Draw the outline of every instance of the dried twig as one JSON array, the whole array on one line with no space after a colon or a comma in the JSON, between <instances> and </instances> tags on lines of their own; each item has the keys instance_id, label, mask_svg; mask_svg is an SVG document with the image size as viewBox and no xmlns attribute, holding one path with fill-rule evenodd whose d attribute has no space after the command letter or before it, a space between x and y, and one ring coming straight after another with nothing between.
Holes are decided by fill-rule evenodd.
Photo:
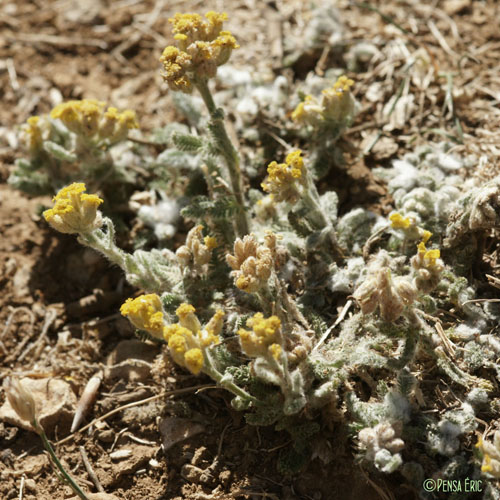
<instances>
[{"instance_id":1,"label":"dried twig","mask_svg":"<svg viewBox=\"0 0 500 500\"><path fill-rule=\"evenodd\" d=\"M12 87L15 92L19 91L20 87L19 83L17 79L17 73L15 67L14 62L12 58L8 58L6 61L6 66L8 73L10 81Z\"/></svg>"},{"instance_id":2,"label":"dried twig","mask_svg":"<svg viewBox=\"0 0 500 500\"><path fill-rule=\"evenodd\" d=\"M85 450L84 446L80 446L79 448L85 468L89 477L92 481L99 492L104 492L104 489L101 484L91 465Z\"/></svg>"},{"instance_id":3,"label":"dried twig","mask_svg":"<svg viewBox=\"0 0 500 500\"><path fill-rule=\"evenodd\" d=\"M8 36L7 39L11 41L33 44L45 43L53 45L66 46L90 46L97 47L104 50L108 48L108 44L104 41L100 40L77 37L58 36L54 35L42 34L19 33L14 36Z\"/></svg>"},{"instance_id":4,"label":"dried twig","mask_svg":"<svg viewBox=\"0 0 500 500\"><path fill-rule=\"evenodd\" d=\"M57 310L48 308L46 312L45 320L38 338L34 343L30 344L26 350L17 358L19 362L23 361L26 356L33 350L35 350L32 361L36 361L38 358L44 346L44 342L46 339L48 330L53 322L57 316Z\"/></svg>"},{"instance_id":5,"label":"dried twig","mask_svg":"<svg viewBox=\"0 0 500 500\"><path fill-rule=\"evenodd\" d=\"M88 429L100 421L104 420L117 413L126 409L148 403L165 397L187 393L208 388L213 388L213 384L206 384L170 391L166 391L154 396L138 401L126 404L107 413L101 416L96 418L91 422L65 438L59 441L55 444L59 445L72 439L76 434L81 433Z\"/></svg>"},{"instance_id":6,"label":"dried twig","mask_svg":"<svg viewBox=\"0 0 500 500\"><path fill-rule=\"evenodd\" d=\"M323 335L313 349L312 352L316 351L326 340L333 329L334 328L343 321L349 309L353 303L353 299L349 299L344 306L336 321L325 331Z\"/></svg>"}]
</instances>

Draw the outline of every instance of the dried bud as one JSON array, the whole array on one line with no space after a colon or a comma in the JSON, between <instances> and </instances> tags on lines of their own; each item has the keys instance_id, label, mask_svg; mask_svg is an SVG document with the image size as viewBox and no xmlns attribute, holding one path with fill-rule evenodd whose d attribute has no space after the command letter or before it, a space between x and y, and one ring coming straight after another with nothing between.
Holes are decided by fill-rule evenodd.
<instances>
[{"instance_id":1,"label":"dried bud","mask_svg":"<svg viewBox=\"0 0 500 500\"><path fill-rule=\"evenodd\" d=\"M270 232L265 238L266 242L265 245L259 245L253 235L247 235L242 239L237 239L234 244L234 255L226 255L227 262L233 270L231 274L235 279L235 285L240 289L248 293L254 293L264 286L270 278L274 263L273 256L275 250L276 240Z\"/></svg>"},{"instance_id":2,"label":"dried bud","mask_svg":"<svg viewBox=\"0 0 500 500\"><path fill-rule=\"evenodd\" d=\"M26 390L18 379L7 377L4 383L5 391L9 402L11 406L21 419L25 420L33 424L36 419L36 410L35 401L31 393Z\"/></svg>"}]
</instances>

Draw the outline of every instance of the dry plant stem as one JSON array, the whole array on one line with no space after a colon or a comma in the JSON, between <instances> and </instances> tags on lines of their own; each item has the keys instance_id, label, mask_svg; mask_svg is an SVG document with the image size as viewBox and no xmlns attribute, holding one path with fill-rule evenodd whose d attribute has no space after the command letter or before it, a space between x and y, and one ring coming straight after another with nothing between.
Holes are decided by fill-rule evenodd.
<instances>
[{"instance_id":1,"label":"dry plant stem","mask_svg":"<svg viewBox=\"0 0 500 500\"><path fill-rule=\"evenodd\" d=\"M35 418L32 424L35 430L38 434L42 440L43 444L53 461L65 480L70 486L77 495L83 500L89 500L87 496L83 492L70 475L67 473L57 457L45 433L43 428Z\"/></svg>"},{"instance_id":2,"label":"dry plant stem","mask_svg":"<svg viewBox=\"0 0 500 500\"><path fill-rule=\"evenodd\" d=\"M244 201L242 191L242 187L239 156L229 138L223 122L223 113L216 106L207 83L206 79L197 79L195 85L199 92L209 112L211 119L211 130L215 138L227 165L231 182L232 189L238 205L238 211L236 215L236 227L238 236L242 237L248 233L248 222L246 218L246 213L244 209Z\"/></svg>"}]
</instances>

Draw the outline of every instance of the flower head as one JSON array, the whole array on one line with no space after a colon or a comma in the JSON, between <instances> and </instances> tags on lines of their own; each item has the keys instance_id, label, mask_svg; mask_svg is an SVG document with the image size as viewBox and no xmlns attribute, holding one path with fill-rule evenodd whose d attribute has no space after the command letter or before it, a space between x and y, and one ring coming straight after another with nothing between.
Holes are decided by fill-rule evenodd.
<instances>
[{"instance_id":1,"label":"flower head","mask_svg":"<svg viewBox=\"0 0 500 500\"><path fill-rule=\"evenodd\" d=\"M73 100L59 104L50 113L51 118L61 120L70 131L88 138L94 137L99 140L107 139L109 142L114 143L124 139L127 135L129 129L138 128L138 124L135 112L131 110L126 110L122 112L118 112L117 108L112 107L106 108L106 103L96 100L85 99L83 100Z\"/></svg>"},{"instance_id":2,"label":"flower head","mask_svg":"<svg viewBox=\"0 0 500 500\"><path fill-rule=\"evenodd\" d=\"M61 189L53 199L55 203L53 208L43 212L43 216L52 227L62 233L87 233L101 226L102 219L97 207L104 201L95 194L85 194L86 188L84 183L74 183L62 189Z\"/></svg>"},{"instance_id":3,"label":"flower head","mask_svg":"<svg viewBox=\"0 0 500 500\"><path fill-rule=\"evenodd\" d=\"M441 278L441 274L444 269L444 264L440 257L440 249L435 249L427 250L425 243L425 234L422 240L417 246L417 254L411 258L411 262L416 274L414 281L416 288L422 292L427 293L434 289L439 283Z\"/></svg>"},{"instance_id":4,"label":"flower head","mask_svg":"<svg viewBox=\"0 0 500 500\"><path fill-rule=\"evenodd\" d=\"M477 444L475 445L479 450L482 457L481 472L485 473L498 479L500 478L500 431L495 431L493 438L493 442L488 441L479 436Z\"/></svg>"},{"instance_id":5,"label":"flower head","mask_svg":"<svg viewBox=\"0 0 500 500\"><path fill-rule=\"evenodd\" d=\"M298 185L306 183L303 170L304 164L301 150L297 150L288 154L284 163L278 164L275 160L268 165L267 171L269 176L261 185L264 191L272 194L273 198L277 201L287 201L294 204L299 198L299 194Z\"/></svg>"},{"instance_id":6,"label":"flower head","mask_svg":"<svg viewBox=\"0 0 500 500\"><path fill-rule=\"evenodd\" d=\"M292 119L300 124L321 125L329 123L333 123L343 127L349 123L354 113L355 106L355 102L350 90L355 82L344 75L339 77L332 87L324 89L322 92L321 100L311 95L307 95L303 101L298 104L296 108L292 113Z\"/></svg>"},{"instance_id":7,"label":"flower head","mask_svg":"<svg viewBox=\"0 0 500 500\"><path fill-rule=\"evenodd\" d=\"M216 312L207 324L205 330L215 337L221 334L223 326L223 319L226 313L222 309L218 309Z\"/></svg>"},{"instance_id":8,"label":"flower head","mask_svg":"<svg viewBox=\"0 0 500 500\"><path fill-rule=\"evenodd\" d=\"M167 46L164 50L160 59L164 67L164 72L162 76L172 90L182 91L187 93L191 92L193 80L197 78L211 78L215 76L217 67L227 62L233 49L240 48L233 35L228 31L222 31L223 22L227 20L227 14L210 11L203 17L195 13L177 13L174 17L169 19L177 46Z\"/></svg>"},{"instance_id":9,"label":"flower head","mask_svg":"<svg viewBox=\"0 0 500 500\"><path fill-rule=\"evenodd\" d=\"M172 357L176 363L186 368L194 374L197 375L201 372L204 362L204 357L203 353L191 331L186 329L187 328L179 327L177 332L171 335L168 340L168 346Z\"/></svg>"},{"instance_id":10,"label":"flower head","mask_svg":"<svg viewBox=\"0 0 500 500\"><path fill-rule=\"evenodd\" d=\"M149 294L147 295L142 295L134 299L130 298L121 306L120 310L121 314L127 317L136 328L146 331L155 337L160 339L164 337L166 327L164 319L164 315L160 297L155 294Z\"/></svg>"},{"instance_id":11,"label":"flower head","mask_svg":"<svg viewBox=\"0 0 500 500\"><path fill-rule=\"evenodd\" d=\"M323 111L322 115L325 120L340 123L351 117L354 112L354 100L350 91L350 89L355 82L344 75L339 77L335 84L330 88L322 90L322 103Z\"/></svg>"},{"instance_id":12,"label":"flower head","mask_svg":"<svg viewBox=\"0 0 500 500\"><path fill-rule=\"evenodd\" d=\"M44 136L48 136L49 127L46 118L37 116L32 116L28 118L26 123L21 126L20 131L20 139L30 152L34 152L42 150Z\"/></svg>"},{"instance_id":13,"label":"flower head","mask_svg":"<svg viewBox=\"0 0 500 500\"><path fill-rule=\"evenodd\" d=\"M203 366L204 362L204 358L201 349L197 348L187 350L184 356L184 360L186 367L190 371L197 376L199 374Z\"/></svg>"},{"instance_id":14,"label":"flower head","mask_svg":"<svg viewBox=\"0 0 500 500\"><path fill-rule=\"evenodd\" d=\"M199 225L192 228L188 233L186 239L186 243L177 249L176 254L179 263L183 269L188 268L195 274L205 274L208 270L208 265L211 259L213 250L217 247L217 242L215 238L211 236L202 237L203 226Z\"/></svg>"},{"instance_id":15,"label":"flower head","mask_svg":"<svg viewBox=\"0 0 500 500\"><path fill-rule=\"evenodd\" d=\"M265 319L262 313L257 313L246 321L246 326L252 328L251 331L244 329L239 329L238 332L242 349L245 354L251 357L264 356L271 355L274 359L278 359L281 354L281 320L275 315Z\"/></svg>"},{"instance_id":16,"label":"flower head","mask_svg":"<svg viewBox=\"0 0 500 500\"><path fill-rule=\"evenodd\" d=\"M183 303L177 308L176 313L179 318L179 323L184 327L195 333L199 332L201 330L201 326L200 322L195 313L195 307L187 303Z\"/></svg>"},{"instance_id":17,"label":"flower head","mask_svg":"<svg viewBox=\"0 0 500 500\"><path fill-rule=\"evenodd\" d=\"M82 134L88 136L94 135L97 131L100 117L101 117L105 107L105 103L100 101L83 99L85 100L73 100L59 104L50 113L51 118L61 120L68 129L78 134Z\"/></svg>"},{"instance_id":18,"label":"flower head","mask_svg":"<svg viewBox=\"0 0 500 500\"><path fill-rule=\"evenodd\" d=\"M19 379L7 377L4 383L4 388L9 402L11 406L21 419L25 420L32 423L36 420L36 408L35 401L32 394L24 388Z\"/></svg>"},{"instance_id":19,"label":"flower head","mask_svg":"<svg viewBox=\"0 0 500 500\"><path fill-rule=\"evenodd\" d=\"M418 255L423 262L425 268L433 268L437 266L437 261L440 257L440 249L433 249L429 250L427 249L424 241L422 241L417 245L418 251Z\"/></svg>"},{"instance_id":20,"label":"flower head","mask_svg":"<svg viewBox=\"0 0 500 500\"><path fill-rule=\"evenodd\" d=\"M233 270L231 274L235 279L235 285L240 289L248 293L255 293L267 283L271 275L274 261L274 250L268 245L272 244L272 239L267 239L264 245L259 245L253 235L245 235L243 240L238 238L234 244L234 255L226 255L226 261Z\"/></svg>"},{"instance_id":21,"label":"flower head","mask_svg":"<svg viewBox=\"0 0 500 500\"><path fill-rule=\"evenodd\" d=\"M220 339L219 335L222 330L224 312L219 309L205 327L202 327L198 319L195 314L195 308L189 304L184 303L179 306L176 312L179 318L179 323L166 326L163 331L163 337L168 343L170 353L174 361L181 366L187 369L197 376L202 370L205 362L206 350L211 347L220 343Z\"/></svg>"},{"instance_id":22,"label":"flower head","mask_svg":"<svg viewBox=\"0 0 500 500\"><path fill-rule=\"evenodd\" d=\"M412 227L412 220L408 217L403 217L400 213L396 212L389 216L389 219L391 223L391 227L394 229L406 229L410 228L411 225Z\"/></svg>"}]
</instances>

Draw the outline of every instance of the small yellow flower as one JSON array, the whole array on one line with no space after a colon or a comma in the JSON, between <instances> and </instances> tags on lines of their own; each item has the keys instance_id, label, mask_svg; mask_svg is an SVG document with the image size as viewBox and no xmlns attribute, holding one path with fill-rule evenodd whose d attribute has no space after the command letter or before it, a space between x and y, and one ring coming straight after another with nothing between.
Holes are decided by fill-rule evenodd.
<instances>
[{"instance_id":1,"label":"small yellow flower","mask_svg":"<svg viewBox=\"0 0 500 500\"><path fill-rule=\"evenodd\" d=\"M43 140L42 137L42 131L40 127L40 116L32 116L27 119L27 123L22 126L23 131L27 136L27 140L28 146L30 150L36 150L41 148Z\"/></svg>"},{"instance_id":2,"label":"small yellow flower","mask_svg":"<svg viewBox=\"0 0 500 500\"><path fill-rule=\"evenodd\" d=\"M256 313L253 317L247 320L246 326L252 328L252 332L241 328L237 332L240 337L241 346L244 353L251 357L264 356L269 352L274 356L277 352L277 347L267 350L273 345L277 345L281 349L280 345L281 336L280 334L281 322L277 316L272 316L265 319L262 313Z\"/></svg>"},{"instance_id":3,"label":"small yellow flower","mask_svg":"<svg viewBox=\"0 0 500 500\"><path fill-rule=\"evenodd\" d=\"M176 313L179 318L179 323L184 327L190 330L191 332L196 333L201 330L201 325L199 320L195 314L195 309L191 304L183 303L177 308Z\"/></svg>"},{"instance_id":4,"label":"small yellow flower","mask_svg":"<svg viewBox=\"0 0 500 500\"><path fill-rule=\"evenodd\" d=\"M164 327L163 334L163 338L168 342L170 338L171 337L176 334L186 337L192 335L192 332L186 328L177 323L169 325L168 325Z\"/></svg>"},{"instance_id":5,"label":"small yellow flower","mask_svg":"<svg viewBox=\"0 0 500 500\"><path fill-rule=\"evenodd\" d=\"M423 259L427 266L431 268L435 266L437 261L440 257L440 249L434 249L428 250L425 245L424 240L418 244L418 252L419 256Z\"/></svg>"},{"instance_id":6,"label":"small yellow flower","mask_svg":"<svg viewBox=\"0 0 500 500\"><path fill-rule=\"evenodd\" d=\"M205 19L198 14L193 13L177 14L168 20L171 24L177 46L170 46L166 47L160 59L164 67L163 77L171 89L189 93L192 89L192 83L198 78L206 79L214 77L218 67L228 61L232 50L239 48L233 35L228 31L222 31L223 22L227 19L227 14L210 11L205 15Z\"/></svg>"},{"instance_id":7,"label":"small yellow flower","mask_svg":"<svg viewBox=\"0 0 500 500\"><path fill-rule=\"evenodd\" d=\"M299 196L297 182L304 184L303 171L304 164L301 150L297 150L288 154L284 163L280 164L274 161L269 164L267 169L268 175L267 179L261 185L264 191L271 193L276 201L287 201L291 203L298 201Z\"/></svg>"},{"instance_id":8,"label":"small yellow flower","mask_svg":"<svg viewBox=\"0 0 500 500\"><path fill-rule=\"evenodd\" d=\"M168 346L176 360L175 355L184 354L187 350L186 336L181 333L176 333L169 338L168 342Z\"/></svg>"},{"instance_id":9,"label":"small yellow flower","mask_svg":"<svg viewBox=\"0 0 500 500\"><path fill-rule=\"evenodd\" d=\"M487 454L485 453L483 457L483 463L482 461L481 471L487 473L492 471L493 469L491 463L491 457Z\"/></svg>"},{"instance_id":10,"label":"small yellow flower","mask_svg":"<svg viewBox=\"0 0 500 500\"><path fill-rule=\"evenodd\" d=\"M127 317L136 328L146 331L157 338L164 338L165 330L164 315L160 297L155 294L150 294L146 295L142 295L134 299L130 298L121 306L120 310L121 314Z\"/></svg>"},{"instance_id":11,"label":"small yellow flower","mask_svg":"<svg viewBox=\"0 0 500 500\"><path fill-rule=\"evenodd\" d=\"M94 135L97 131L99 122L105 107L105 103L100 101L84 99L80 101L74 100L62 103L56 106L50 113L51 118L61 120L68 129L78 134L89 136Z\"/></svg>"},{"instance_id":12,"label":"small yellow flower","mask_svg":"<svg viewBox=\"0 0 500 500\"><path fill-rule=\"evenodd\" d=\"M87 233L99 227L102 223L101 216L97 209L103 200L96 195L92 194L85 194L86 188L84 183L74 183L62 189L61 189L53 199L55 203L53 208L43 212L43 216L52 227L62 233Z\"/></svg>"},{"instance_id":13,"label":"small yellow flower","mask_svg":"<svg viewBox=\"0 0 500 500\"><path fill-rule=\"evenodd\" d=\"M326 121L344 125L352 116L354 112L355 103L350 90L355 82L344 75L337 80L333 86L322 91L321 102L313 95L307 95L303 101L297 105L291 116L293 120L299 123L314 125L320 124Z\"/></svg>"},{"instance_id":14,"label":"small yellow flower","mask_svg":"<svg viewBox=\"0 0 500 500\"><path fill-rule=\"evenodd\" d=\"M62 103L56 106L50 113L51 118L61 120L68 129L75 133L89 138L94 136L98 139L107 139L113 143L123 140L126 137L128 130L139 127L135 112L131 110L126 110L122 112L118 112L117 108L109 107L106 111L106 104L100 101L83 99L85 100L74 100Z\"/></svg>"},{"instance_id":15,"label":"small yellow flower","mask_svg":"<svg viewBox=\"0 0 500 500\"><path fill-rule=\"evenodd\" d=\"M215 237L209 236L205 236L203 241L204 241L205 246L210 250L211 250L215 249L218 245L217 246L217 241Z\"/></svg>"},{"instance_id":16,"label":"small yellow flower","mask_svg":"<svg viewBox=\"0 0 500 500\"><path fill-rule=\"evenodd\" d=\"M427 230L422 230L422 234L421 235L422 241L424 244L428 242L428 241L432 236L432 232L431 232Z\"/></svg>"},{"instance_id":17,"label":"small yellow flower","mask_svg":"<svg viewBox=\"0 0 500 500\"><path fill-rule=\"evenodd\" d=\"M216 336L220 335L222 331L225 313L222 309L218 309L211 319L210 319L205 328L209 332L213 335Z\"/></svg>"},{"instance_id":18,"label":"small yellow flower","mask_svg":"<svg viewBox=\"0 0 500 500\"><path fill-rule=\"evenodd\" d=\"M185 365L194 375L198 375L201 371L203 366L204 360L203 354L200 348L194 348L187 351L184 356Z\"/></svg>"},{"instance_id":19,"label":"small yellow flower","mask_svg":"<svg viewBox=\"0 0 500 500\"><path fill-rule=\"evenodd\" d=\"M274 359L277 360L280 358L282 351L282 349L280 345L275 343L270 346L269 345L269 350Z\"/></svg>"},{"instance_id":20,"label":"small yellow flower","mask_svg":"<svg viewBox=\"0 0 500 500\"><path fill-rule=\"evenodd\" d=\"M411 225L412 227L412 220L408 217L403 218L403 217L400 213L396 212L397 213L394 213L389 216L389 220L391 221L391 227L394 229L406 229L410 228Z\"/></svg>"},{"instance_id":21,"label":"small yellow flower","mask_svg":"<svg viewBox=\"0 0 500 500\"><path fill-rule=\"evenodd\" d=\"M305 114L305 104L304 102L300 102L292 113L291 117L293 121L300 121L304 118Z\"/></svg>"}]
</instances>

